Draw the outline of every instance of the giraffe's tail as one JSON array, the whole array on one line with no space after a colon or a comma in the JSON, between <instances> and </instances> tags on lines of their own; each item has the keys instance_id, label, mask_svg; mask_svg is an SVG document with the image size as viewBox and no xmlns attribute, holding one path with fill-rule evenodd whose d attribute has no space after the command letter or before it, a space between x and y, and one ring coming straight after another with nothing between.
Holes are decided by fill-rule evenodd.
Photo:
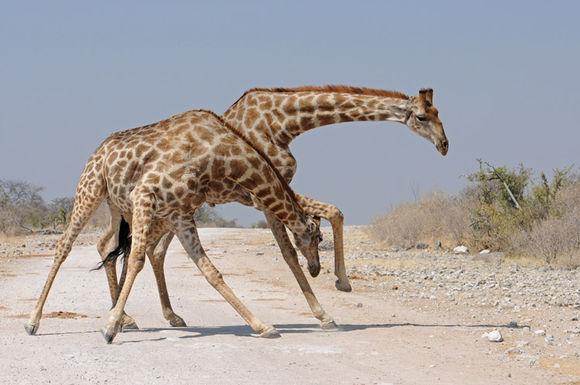
<instances>
[{"instance_id":1,"label":"giraffe's tail","mask_svg":"<svg viewBox=\"0 0 580 385\"><path fill-rule=\"evenodd\" d=\"M106 263L111 263L115 264L118 258L120 257L123 259L129 255L131 250L131 238L130 227L128 223L122 217L119 229L118 242L118 246L112 251L107 255L107 257L100 262L94 270L102 269Z\"/></svg>"}]
</instances>

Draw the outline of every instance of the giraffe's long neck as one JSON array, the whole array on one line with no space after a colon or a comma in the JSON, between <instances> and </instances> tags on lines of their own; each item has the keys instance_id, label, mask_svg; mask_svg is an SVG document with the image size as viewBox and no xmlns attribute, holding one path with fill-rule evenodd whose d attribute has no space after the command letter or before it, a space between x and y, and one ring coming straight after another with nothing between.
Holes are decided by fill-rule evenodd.
<instances>
[{"instance_id":1,"label":"giraffe's long neck","mask_svg":"<svg viewBox=\"0 0 580 385\"><path fill-rule=\"evenodd\" d=\"M303 133L314 128L336 123L358 121L391 121L404 123L408 116L409 102L408 98L396 93L392 95L385 96L327 91L293 91L289 92L261 91L257 90L248 93L222 115L226 121L250 137L254 137L254 142L267 141L273 142L278 146L287 147L294 138Z\"/></svg>"}]
</instances>

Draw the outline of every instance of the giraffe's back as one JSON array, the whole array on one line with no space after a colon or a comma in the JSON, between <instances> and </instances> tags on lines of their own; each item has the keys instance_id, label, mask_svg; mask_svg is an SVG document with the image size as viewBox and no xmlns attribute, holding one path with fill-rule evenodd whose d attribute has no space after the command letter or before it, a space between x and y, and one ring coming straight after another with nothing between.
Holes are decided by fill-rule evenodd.
<instances>
[{"instance_id":1,"label":"giraffe's back","mask_svg":"<svg viewBox=\"0 0 580 385\"><path fill-rule=\"evenodd\" d=\"M132 207L130 193L138 186L147 186L160 200L159 212L170 211L178 206L195 208L205 201L216 204L237 201L246 204L251 204L251 197L231 180L224 177L230 161L244 158L248 156L257 158L255 151L236 135L224 126L223 122L213 114L205 111L194 110L180 114L154 124L114 133L100 146L94 156L102 160L109 199L124 212L130 212Z\"/></svg>"}]
</instances>

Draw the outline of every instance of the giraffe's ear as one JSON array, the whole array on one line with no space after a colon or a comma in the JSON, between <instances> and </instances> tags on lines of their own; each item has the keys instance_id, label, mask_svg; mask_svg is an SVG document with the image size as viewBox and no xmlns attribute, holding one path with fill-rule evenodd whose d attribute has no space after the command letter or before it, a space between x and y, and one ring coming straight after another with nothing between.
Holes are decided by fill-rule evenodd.
<instances>
[{"instance_id":1,"label":"giraffe's ear","mask_svg":"<svg viewBox=\"0 0 580 385\"><path fill-rule=\"evenodd\" d=\"M420 99L424 100L430 103L431 104L433 104L433 89L429 88L424 88L419 91L419 95Z\"/></svg>"}]
</instances>

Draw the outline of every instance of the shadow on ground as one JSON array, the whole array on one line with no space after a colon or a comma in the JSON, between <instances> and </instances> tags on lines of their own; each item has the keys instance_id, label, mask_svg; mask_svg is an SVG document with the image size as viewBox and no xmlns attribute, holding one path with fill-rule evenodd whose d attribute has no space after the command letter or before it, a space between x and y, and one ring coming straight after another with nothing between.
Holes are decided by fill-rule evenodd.
<instances>
[{"instance_id":1,"label":"shadow on ground","mask_svg":"<svg viewBox=\"0 0 580 385\"><path fill-rule=\"evenodd\" d=\"M282 335L287 334L328 333L352 332L376 329L402 328L404 327L413 328L479 328L483 329L498 328L521 329L528 326L524 325L498 324L430 324L408 323L386 323L382 324L341 324L337 330L321 330L318 324L276 324L274 325ZM248 325L228 325L226 326L209 327L145 328L138 330L129 330L124 333L156 333L166 331L183 331L191 334L173 337L172 338L186 339L222 335L233 335L241 337L257 337ZM160 338L125 341L119 342L119 344L158 341L164 340L168 337L160 337Z\"/></svg>"}]
</instances>

